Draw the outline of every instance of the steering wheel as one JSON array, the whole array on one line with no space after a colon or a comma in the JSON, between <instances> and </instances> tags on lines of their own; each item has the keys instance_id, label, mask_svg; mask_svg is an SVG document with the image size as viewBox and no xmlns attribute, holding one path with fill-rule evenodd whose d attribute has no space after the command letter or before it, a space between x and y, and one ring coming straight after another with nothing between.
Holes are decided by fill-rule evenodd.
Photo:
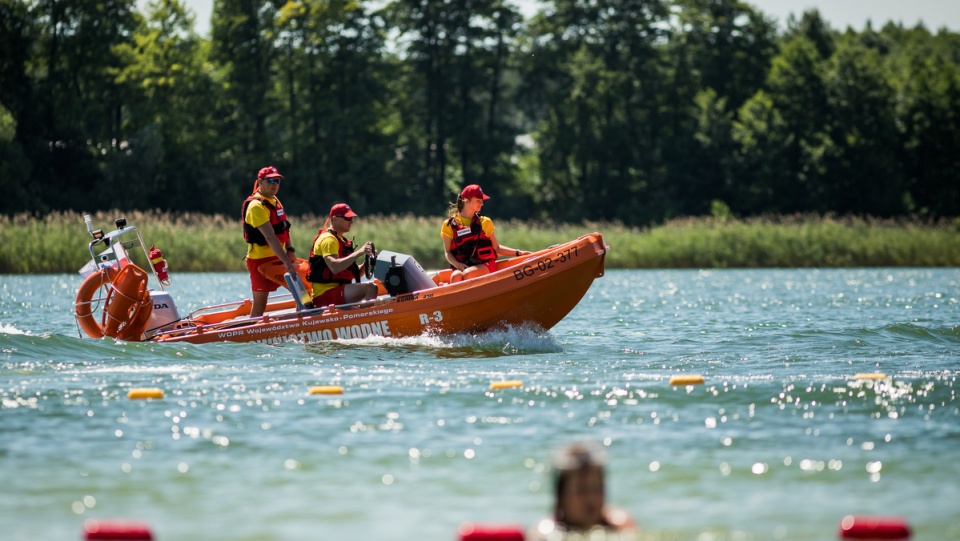
<instances>
[{"instance_id":1,"label":"steering wheel","mask_svg":"<svg viewBox=\"0 0 960 541\"><path fill-rule=\"evenodd\" d=\"M371 246L374 255L370 256L365 256L365 277L370 280L374 274L374 270L377 262L377 258L375 246L371 241Z\"/></svg>"}]
</instances>

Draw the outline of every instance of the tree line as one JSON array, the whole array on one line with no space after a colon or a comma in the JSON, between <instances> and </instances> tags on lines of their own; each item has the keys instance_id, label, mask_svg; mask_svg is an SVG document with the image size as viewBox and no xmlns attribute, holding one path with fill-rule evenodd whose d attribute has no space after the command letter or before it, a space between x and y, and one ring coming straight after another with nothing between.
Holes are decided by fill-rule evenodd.
<instances>
[{"instance_id":1,"label":"tree line","mask_svg":"<svg viewBox=\"0 0 960 541\"><path fill-rule=\"evenodd\" d=\"M607 220L642 226L678 216L806 213L938 217L960 216L960 33L886 23L880 28L834 30L815 10L789 20L784 28L749 3L730 0L554 0L528 20L507 0L215 0L209 38L196 34L193 15L180 0L150 0L142 13L134 0L0 0L0 176L8 182L0 213L118 209L236 214L260 167L274 164L287 177L280 194L291 213L323 213L333 202L348 201L362 214L440 215L462 185L477 182L494 197L495 216L558 221Z\"/></svg>"}]
</instances>

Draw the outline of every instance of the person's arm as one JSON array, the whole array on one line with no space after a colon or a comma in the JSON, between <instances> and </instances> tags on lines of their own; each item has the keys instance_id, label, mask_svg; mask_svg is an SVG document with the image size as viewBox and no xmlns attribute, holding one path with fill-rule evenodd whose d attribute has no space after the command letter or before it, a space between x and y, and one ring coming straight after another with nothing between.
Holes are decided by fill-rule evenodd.
<instances>
[{"instance_id":1,"label":"person's arm","mask_svg":"<svg viewBox=\"0 0 960 541\"><path fill-rule=\"evenodd\" d=\"M274 232L272 224L268 221L258 226L258 230L262 233L266 241L273 251L284 265L288 271L295 274L297 272L289 256L282 243Z\"/></svg>"},{"instance_id":2,"label":"person's arm","mask_svg":"<svg viewBox=\"0 0 960 541\"><path fill-rule=\"evenodd\" d=\"M368 242L350 254L341 258L331 255L324 256L324 260L333 275L345 270L356 263L360 256L373 254L373 247L371 242Z\"/></svg>"},{"instance_id":3,"label":"person's arm","mask_svg":"<svg viewBox=\"0 0 960 541\"><path fill-rule=\"evenodd\" d=\"M620 508L612 506L606 506L603 512L604 518L611 529L624 532L637 530L637 526L632 517L624 510Z\"/></svg>"},{"instance_id":4,"label":"person's arm","mask_svg":"<svg viewBox=\"0 0 960 541\"><path fill-rule=\"evenodd\" d=\"M512 248L499 244L494 234L492 233L488 235L491 240L493 248L498 256L511 257L515 257L523 255L529 255L531 252Z\"/></svg>"},{"instance_id":5,"label":"person's arm","mask_svg":"<svg viewBox=\"0 0 960 541\"><path fill-rule=\"evenodd\" d=\"M447 262L456 269L461 271L467 268L466 265L456 260L454 256L451 251L452 239L443 235L444 251L444 255Z\"/></svg>"}]
</instances>

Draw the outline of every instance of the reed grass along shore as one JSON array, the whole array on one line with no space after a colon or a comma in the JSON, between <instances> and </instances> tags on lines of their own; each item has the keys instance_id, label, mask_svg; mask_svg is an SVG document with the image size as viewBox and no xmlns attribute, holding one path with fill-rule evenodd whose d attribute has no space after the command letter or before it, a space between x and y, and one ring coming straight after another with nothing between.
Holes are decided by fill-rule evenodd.
<instances>
[{"instance_id":1,"label":"reed grass along shore","mask_svg":"<svg viewBox=\"0 0 960 541\"><path fill-rule=\"evenodd\" d=\"M606 268L641 268L906 267L960 266L960 219L931 223L920 221L802 216L745 219L693 218L673 220L651 228L634 228L615 223L563 224L495 219L498 241L527 250L535 250L595 231L601 232L611 248L606 260ZM116 217L126 217L128 224L138 227L147 245L153 244L162 249L172 272L244 271L245 246L237 218L215 215L109 211L92 214L94 227L112 231ZM85 246L90 241L81 213L67 212L37 216L24 214L0 217L0 273L73 273L90 259ZM412 254L425 268L445 268L439 231L443 217L385 216L359 217L352 233L358 242L374 241L377 248ZM305 257L324 217L316 216L292 217L291 237L300 257Z\"/></svg>"}]
</instances>

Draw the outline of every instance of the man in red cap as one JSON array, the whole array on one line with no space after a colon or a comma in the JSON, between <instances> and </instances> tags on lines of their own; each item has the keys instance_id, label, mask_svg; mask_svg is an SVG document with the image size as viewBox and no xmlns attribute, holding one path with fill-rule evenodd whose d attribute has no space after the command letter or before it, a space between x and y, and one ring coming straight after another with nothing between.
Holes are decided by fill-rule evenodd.
<instances>
[{"instance_id":1,"label":"man in red cap","mask_svg":"<svg viewBox=\"0 0 960 541\"><path fill-rule=\"evenodd\" d=\"M453 269L450 279L451 283L496 271L496 261L499 256L515 257L528 254L532 252L512 248L499 244L494 234L495 226L490 218L479 215L485 201L490 199L477 184L471 184L464 188L454 204L450 208L450 216L441 226L441 235L444 245L445 258Z\"/></svg>"},{"instance_id":2,"label":"man in red cap","mask_svg":"<svg viewBox=\"0 0 960 541\"><path fill-rule=\"evenodd\" d=\"M331 208L328 219L314 240L313 247L309 258L310 270L307 278L313 285L313 304L317 307L357 302L377 298L377 286L372 282L360 283L360 277L365 270L364 265L357 262L363 255L372 256L376 255L371 241L356 249L351 241L347 240L344 235L351 230L354 218L358 216L346 203L338 203Z\"/></svg>"},{"instance_id":3,"label":"man in red cap","mask_svg":"<svg viewBox=\"0 0 960 541\"><path fill-rule=\"evenodd\" d=\"M265 310L269 294L278 289L279 285L266 277L258 270L261 265L277 260L281 261L288 272L297 275L293 263L296 251L290 243L290 223L282 205L277 197L281 180L284 178L274 166L267 166L260 170L251 195L244 200L241 214L244 238L247 244L246 262L251 281L253 302L250 317L260 317Z\"/></svg>"}]
</instances>

